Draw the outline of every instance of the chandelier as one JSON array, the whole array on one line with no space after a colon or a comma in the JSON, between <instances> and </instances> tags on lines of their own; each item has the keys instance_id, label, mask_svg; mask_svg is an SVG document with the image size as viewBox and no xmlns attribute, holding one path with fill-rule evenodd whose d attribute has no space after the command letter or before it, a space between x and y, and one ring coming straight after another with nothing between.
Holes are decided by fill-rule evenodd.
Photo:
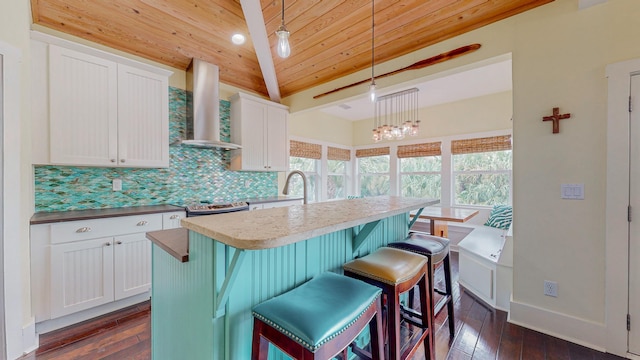
<instances>
[{"instance_id":1,"label":"chandelier","mask_svg":"<svg viewBox=\"0 0 640 360\"><path fill-rule=\"evenodd\" d=\"M375 102L373 138L375 142L382 140L400 140L407 136L416 136L419 130L418 109L418 88L409 89L378 97Z\"/></svg>"}]
</instances>

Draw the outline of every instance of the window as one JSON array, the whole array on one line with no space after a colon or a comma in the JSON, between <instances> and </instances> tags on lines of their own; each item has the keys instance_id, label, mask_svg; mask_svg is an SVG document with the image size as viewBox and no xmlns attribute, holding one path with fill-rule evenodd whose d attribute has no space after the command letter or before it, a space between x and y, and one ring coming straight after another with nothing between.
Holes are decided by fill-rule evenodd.
<instances>
[{"instance_id":1,"label":"window","mask_svg":"<svg viewBox=\"0 0 640 360\"><path fill-rule=\"evenodd\" d=\"M340 160L328 160L327 163L328 168L327 181L327 200L346 198L346 178L347 162Z\"/></svg>"},{"instance_id":2,"label":"window","mask_svg":"<svg viewBox=\"0 0 640 360\"><path fill-rule=\"evenodd\" d=\"M343 149L329 146L327 149L327 200L346 198L347 180L347 173L348 165L351 159L351 151L348 149Z\"/></svg>"},{"instance_id":3,"label":"window","mask_svg":"<svg viewBox=\"0 0 640 360\"><path fill-rule=\"evenodd\" d=\"M291 140L290 143L290 170L298 170L303 172L307 179L308 203L319 201L319 188L320 180L319 161L321 158L321 145ZM290 179L289 190L289 195L294 195L303 196L304 190L302 178L298 176L295 176Z\"/></svg>"},{"instance_id":4,"label":"window","mask_svg":"<svg viewBox=\"0 0 640 360\"><path fill-rule=\"evenodd\" d=\"M454 196L454 205L478 205L489 206L497 204L510 204L512 159L511 142L511 135L485 138L452 141L453 182Z\"/></svg>"},{"instance_id":5,"label":"window","mask_svg":"<svg viewBox=\"0 0 640 360\"><path fill-rule=\"evenodd\" d=\"M429 143L399 146L397 154L399 159L401 196L437 199L441 199L441 142Z\"/></svg>"},{"instance_id":6,"label":"window","mask_svg":"<svg viewBox=\"0 0 640 360\"><path fill-rule=\"evenodd\" d=\"M362 149L356 151L356 157L358 157L358 174L360 193L361 196L369 196L390 195L390 162L389 147L385 148Z\"/></svg>"},{"instance_id":7,"label":"window","mask_svg":"<svg viewBox=\"0 0 640 360\"><path fill-rule=\"evenodd\" d=\"M319 160L297 157L290 157L290 170L299 170L303 172L307 178L308 194L308 201L309 203L318 201L318 179L320 178L318 168ZM296 175L290 179L289 190L289 194L292 195L303 196L304 191L302 178Z\"/></svg>"}]
</instances>

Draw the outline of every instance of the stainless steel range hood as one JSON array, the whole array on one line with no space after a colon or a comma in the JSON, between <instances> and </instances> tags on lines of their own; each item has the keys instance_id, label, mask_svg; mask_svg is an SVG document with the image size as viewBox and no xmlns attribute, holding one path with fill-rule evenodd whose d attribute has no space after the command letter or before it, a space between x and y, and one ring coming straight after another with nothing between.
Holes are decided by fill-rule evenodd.
<instances>
[{"instance_id":1,"label":"stainless steel range hood","mask_svg":"<svg viewBox=\"0 0 640 360\"><path fill-rule=\"evenodd\" d=\"M186 73L187 107L187 139L182 141L182 145L205 148L220 148L226 150L241 149L240 145L220 141L219 67L217 66L194 58L188 68Z\"/></svg>"}]
</instances>

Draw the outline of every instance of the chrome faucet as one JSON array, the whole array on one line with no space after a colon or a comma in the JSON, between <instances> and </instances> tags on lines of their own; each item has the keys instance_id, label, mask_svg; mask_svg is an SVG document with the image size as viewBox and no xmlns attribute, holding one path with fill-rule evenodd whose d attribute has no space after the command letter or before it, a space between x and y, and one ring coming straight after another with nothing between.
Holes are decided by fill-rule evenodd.
<instances>
[{"instance_id":1,"label":"chrome faucet","mask_svg":"<svg viewBox=\"0 0 640 360\"><path fill-rule=\"evenodd\" d=\"M303 204L307 204L307 181L306 177L302 171L298 170L292 170L288 175L286 179L285 184L283 191L283 195L288 195L288 191L290 179L294 174L299 174L301 177L303 181Z\"/></svg>"}]
</instances>

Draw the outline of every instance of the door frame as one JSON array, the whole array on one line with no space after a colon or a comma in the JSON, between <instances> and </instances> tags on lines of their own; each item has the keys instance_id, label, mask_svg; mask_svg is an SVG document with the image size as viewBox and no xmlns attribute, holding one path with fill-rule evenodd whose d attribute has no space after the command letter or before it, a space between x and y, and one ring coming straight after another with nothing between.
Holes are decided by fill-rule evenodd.
<instances>
[{"instance_id":1,"label":"door frame","mask_svg":"<svg viewBox=\"0 0 640 360\"><path fill-rule=\"evenodd\" d=\"M629 103L631 76L640 74L640 58L612 64L606 66L606 74L608 82L607 125L606 207L605 230L605 254L606 258L605 291L606 336L605 343L607 352L630 358L639 358L628 352L628 333L626 329L626 317L628 308L629 274L628 247L629 243L627 213L629 201ZM635 319L636 324L640 324L640 319Z\"/></svg>"},{"instance_id":2,"label":"door frame","mask_svg":"<svg viewBox=\"0 0 640 360\"><path fill-rule=\"evenodd\" d=\"M3 103L1 121L0 142L1 156L0 165L2 169L0 180L2 200L0 204L0 212L2 216L0 244L1 250L0 264L2 271L0 282L2 289L0 296L0 305L5 313L2 322L4 333L0 340L4 346L1 350L0 357L11 359L21 356L25 350L25 335L29 337L23 326L25 315L25 308L23 299L25 280L23 275L24 259L21 248L24 241L21 237L22 212L21 159L21 95L23 87L21 83L22 51L0 40L0 53L3 57L2 99ZM30 338L36 338L34 333Z\"/></svg>"}]
</instances>

